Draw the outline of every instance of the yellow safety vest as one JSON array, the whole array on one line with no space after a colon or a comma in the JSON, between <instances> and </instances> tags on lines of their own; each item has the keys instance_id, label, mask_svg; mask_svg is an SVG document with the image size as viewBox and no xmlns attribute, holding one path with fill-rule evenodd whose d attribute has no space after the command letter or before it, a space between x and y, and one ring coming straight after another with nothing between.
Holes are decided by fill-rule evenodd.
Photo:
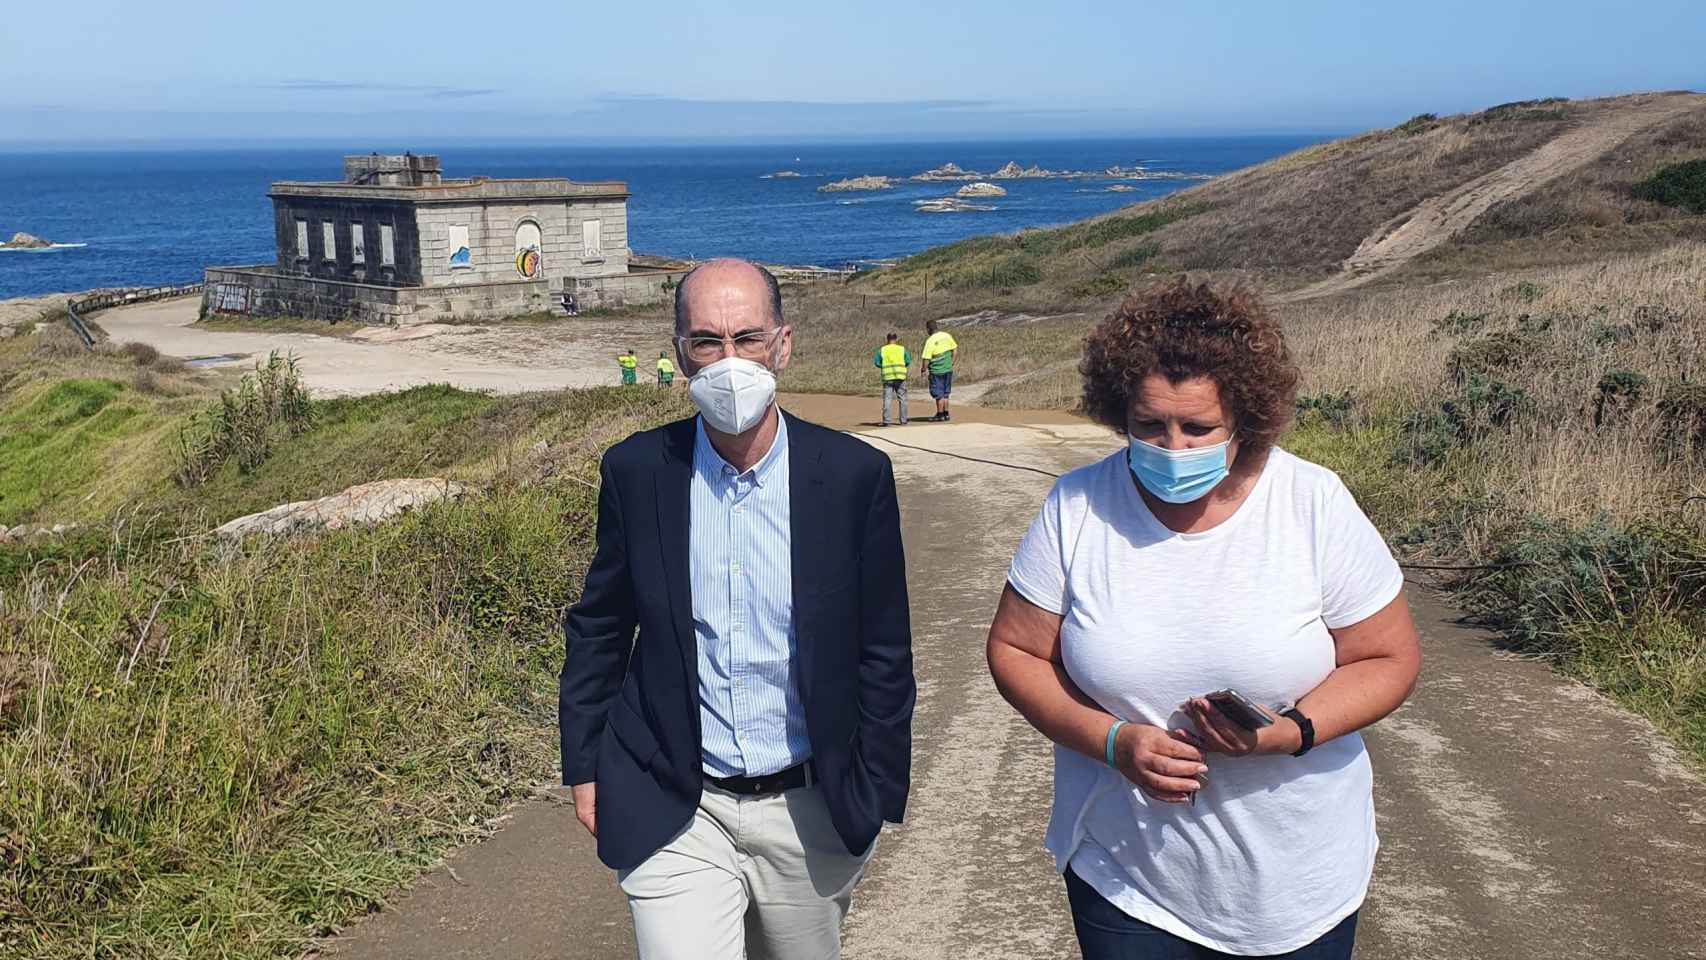
<instances>
[{"instance_id":1,"label":"yellow safety vest","mask_svg":"<svg viewBox=\"0 0 1706 960\"><path fill-rule=\"evenodd\" d=\"M657 362L657 369L659 373L668 374L673 375L675 371L672 362L665 358L660 358Z\"/></svg>"},{"instance_id":2,"label":"yellow safety vest","mask_svg":"<svg viewBox=\"0 0 1706 960\"><path fill-rule=\"evenodd\" d=\"M617 359L622 368L631 370L637 368L637 357L630 355L620 355Z\"/></svg>"},{"instance_id":3,"label":"yellow safety vest","mask_svg":"<svg viewBox=\"0 0 1706 960\"><path fill-rule=\"evenodd\" d=\"M908 366L906 360L906 350L901 344L893 343L882 346L879 352L881 360L882 380L887 381L905 380L908 372Z\"/></svg>"}]
</instances>

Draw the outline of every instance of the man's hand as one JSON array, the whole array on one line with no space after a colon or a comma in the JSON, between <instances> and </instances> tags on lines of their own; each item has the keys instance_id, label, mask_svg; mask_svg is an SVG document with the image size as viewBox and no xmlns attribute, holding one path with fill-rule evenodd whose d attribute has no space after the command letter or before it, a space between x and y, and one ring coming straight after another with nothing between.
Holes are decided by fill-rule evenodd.
<instances>
[{"instance_id":1,"label":"man's hand","mask_svg":"<svg viewBox=\"0 0 1706 960\"><path fill-rule=\"evenodd\" d=\"M592 836L597 837L596 820L596 780L585 783L572 785L571 789L576 818Z\"/></svg>"}]
</instances>

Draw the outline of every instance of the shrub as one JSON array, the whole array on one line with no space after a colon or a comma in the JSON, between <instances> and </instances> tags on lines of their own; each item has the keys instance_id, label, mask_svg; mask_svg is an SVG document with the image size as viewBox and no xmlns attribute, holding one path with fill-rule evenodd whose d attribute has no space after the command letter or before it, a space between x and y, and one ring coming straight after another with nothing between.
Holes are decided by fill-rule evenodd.
<instances>
[{"instance_id":1,"label":"shrub","mask_svg":"<svg viewBox=\"0 0 1706 960\"><path fill-rule=\"evenodd\" d=\"M1300 396L1296 402L1297 417L1300 423L1317 418L1336 428L1342 428L1348 424L1355 412L1356 403L1350 389L1337 394L1326 392L1311 396Z\"/></svg>"},{"instance_id":2,"label":"shrub","mask_svg":"<svg viewBox=\"0 0 1706 960\"><path fill-rule=\"evenodd\" d=\"M1493 106L1470 118L1469 123L1475 125L1493 122L1541 122L1567 119L1567 111L1554 105L1566 103L1569 98L1551 97L1532 100L1517 101Z\"/></svg>"},{"instance_id":3,"label":"shrub","mask_svg":"<svg viewBox=\"0 0 1706 960\"><path fill-rule=\"evenodd\" d=\"M1540 284L1525 280L1517 283L1503 290L1502 294L1507 297L1519 300L1525 303L1531 303L1545 293L1546 287Z\"/></svg>"},{"instance_id":4,"label":"shrub","mask_svg":"<svg viewBox=\"0 0 1706 960\"><path fill-rule=\"evenodd\" d=\"M1448 371L1452 380L1459 384L1465 384L1475 377L1496 374L1519 365L1532 354L1535 345L1531 338L1516 332L1502 331L1464 341L1452 349L1447 358Z\"/></svg>"},{"instance_id":5,"label":"shrub","mask_svg":"<svg viewBox=\"0 0 1706 960\"><path fill-rule=\"evenodd\" d=\"M127 342L120 348L119 352L128 358L138 366L150 366L157 362L161 356L158 350L151 345L139 342Z\"/></svg>"},{"instance_id":6,"label":"shrub","mask_svg":"<svg viewBox=\"0 0 1706 960\"><path fill-rule=\"evenodd\" d=\"M1399 444L1393 458L1399 462L1415 466L1437 464L1458 448L1470 445L1496 433L1506 432L1519 417L1534 412L1535 403L1523 389L1512 387L1503 381L1472 372L1452 396L1433 408L1415 412L1401 422Z\"/></svg>"},{"instance_id":7,"label":"shrub","mask_svg":"<svg viewBox=\"0 0 1706 960\"><path fill-rule=\"evenodd\" d=\"M1633 340L1635 336L1635 328L1629 324L1609 324L1603 321L1596 321L1590 329L1590 337L1595 345L1602 347L1614 345L1618 343Z\"/></svg>"},{"instance_id":8,"label":"shrub","mask_svg":"<svg viewBox=\"0 0 1706 960\"><path fill-rule=\"evenodd\" d=\"M194 417L180 430L176 478L183 487L202 483L225 462L235 458L240 473L251 474L269 455L280 431L296 436L306 430L313 420L313 409L306 387L302 384L294 355L281 357L275 350L264 364L258 362L253 373L245 374L237 387L224 391L217 406Z\"/></svg>"},{"instance_id":9,"label":"shrub","mask_svg":"<svg viewBox=\"0 0 1706 960\"><path fill-rule=\"evenodd\" d=\"M1637 403L1646 395L1649 378L1638 371L1619 370L1605 373L1598 382L1594 402L1594 426L1599 427L1612 415L1624 412Z\"/></svg>"},{"instance_id":10,"label":"shrub","mask_svg":"<svg viewBox=\"0 0 1706 960\"><path fill-rule=\"evenodd\" d=\"M1099 298L1123 291L1128 287L1128 280L1118 273L1106 272L1089 279L1071 284L1068 288L1069 295L1080 298Z\"/></svg>"},{"instance_id":11,"label":"shrub","mask_svg":"<svg viewBox=\"0 0 1706 960\"><path fill-rule=\"evenodd\" d=\"M1697 609L1706 596L1706 545L1694 538L1654 525L1619 527L1602 518L1580 527L1531 517L1520 526L1498 538L1492 564L1505 567L1478 581L1471 595L1479 608L1491 612L1494 623L1521 647L1555 652L1572 622L1627 623L1642 605Z\"/></svg>"},{"instance_id":12,"label":"shrub","mask_svg":"<svg viewBox=\"0 0 1706 960\"><path fill-rule=\"evenodd\" d=\"M1394 128L1395 132L1408 136L1413 136L1427 131L1437 126L1439 118L1436 114L1430 112L1418 114Z\"/></svg>"},{"instance_id":13,"label":"shrub","mask_svg":"<svg viewBox=\"0 0 1706 960\"><path fill-rule=\"evenodd\" d=\"M1480 332L1485 327L1487 316L1483 313L1471 313L1453 310L1444 318L1433 323L1436 332L1448 335L1459 336Z\"/></svg>"},{"instance_id":14,"label":"shrub","mask_svg":"<svg viewBox=\"0 0 1706 960\"><path fill-rule=\"evenodd\" d=\"M1657 406L1660 423L1660 435L1662 440L1673 452L1684 456L1706 451L1706 383L1683 381L1675 381L1666 385Z\"/></svg>"},{"instance_id":15,"label":"shrub","mask_svg":"<svg viewBox=\"0 0 1706 960\"><path fill-rule=\"evenodd\" d=\"M1694 214L1706 214L1706 157L1665 166L1632 187L1635 198L1684 209Z\"/></svg>"}]
</instances>

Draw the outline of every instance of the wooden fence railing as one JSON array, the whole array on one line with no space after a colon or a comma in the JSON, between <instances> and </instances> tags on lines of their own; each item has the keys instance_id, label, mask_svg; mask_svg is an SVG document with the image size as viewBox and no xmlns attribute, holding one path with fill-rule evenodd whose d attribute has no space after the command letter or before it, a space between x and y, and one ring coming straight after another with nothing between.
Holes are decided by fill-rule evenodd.
<instances>
[{"instance_id":1,"label":"wooden fence railing","mask_svg":"<svg viewBox=\"0 0 1706 960\"><path fill-rule=\"evenodd\" d=\"M87 348L92 350L95 340L85 320L84 314L121 305L198 294L203 290L203 282L179 285L132 288L105 292L67 302L68 323Z\"/></svg>"}]
</instances>

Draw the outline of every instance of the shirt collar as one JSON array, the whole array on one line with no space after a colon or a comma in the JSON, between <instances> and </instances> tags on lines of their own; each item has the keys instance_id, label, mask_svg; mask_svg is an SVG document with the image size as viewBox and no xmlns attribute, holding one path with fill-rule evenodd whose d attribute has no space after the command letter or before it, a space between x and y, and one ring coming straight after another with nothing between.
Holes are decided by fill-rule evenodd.
<instances>
[{"instance_id":1,"label":"shirt collar","mask_svg":"<svg viewBox=\"0 0 1706 960\"><path fill-rule=\"evenodd\" d=\"M710 441L702 417L695 417L695 464L697 468L713 477L749 476L755 485L762 488L786 454L788 441L786 418L778 410L778 421L777 432L770 448L757 464L743 474L737 474L735 468L720 455Z\"/></svg>"}]
</instances>

